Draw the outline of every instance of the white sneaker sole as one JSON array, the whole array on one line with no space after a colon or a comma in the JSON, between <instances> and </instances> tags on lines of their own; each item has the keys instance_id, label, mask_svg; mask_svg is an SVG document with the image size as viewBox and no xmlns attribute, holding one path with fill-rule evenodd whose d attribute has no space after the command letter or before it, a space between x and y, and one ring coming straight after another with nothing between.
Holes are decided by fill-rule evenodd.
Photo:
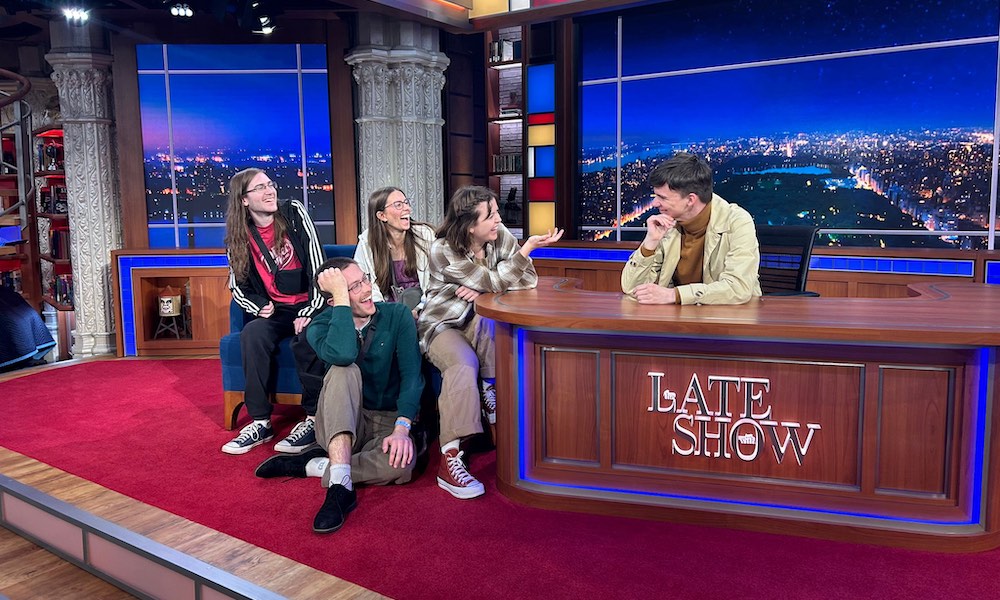
<instances>
[{"instance_id":1,"label":"white sneaker sole","mask_svg":"<svg viewBox=\"0 0 1000 600\"><path fill-rule=\"evenodd\" d=\"M286 454L297 455L314 448L320 448L319 444L315 442L304 446L293 446L289 444L284 444L282 440L274 446L274 451Z\"/></svg>"},{"instance_id":2,"label":"white sneaker sole","mask_svg":"<svg viewBox=\"0 0 1000 600\"><path fill-rule=\"evenodd\" d=\"M252 449L273 439L273 435L249 445L241 447L230 446L228 442L221 448L221 452L232 455L241 455L247 453Z\"/></svg>"},{"instance_id":3,"label":"white sneaker sole","mask_svg":"<svg viewBox=\"0 0 1000 600\"><path fill-rule=\"evenodd\" d=\"M459 487L451 485L439 477L437 479L438 486L452 494L455 497L461 499L472 499L484 495L485 491L484 487L480 482L478 486L468 487Z\"/></svg>"}]
</instances>

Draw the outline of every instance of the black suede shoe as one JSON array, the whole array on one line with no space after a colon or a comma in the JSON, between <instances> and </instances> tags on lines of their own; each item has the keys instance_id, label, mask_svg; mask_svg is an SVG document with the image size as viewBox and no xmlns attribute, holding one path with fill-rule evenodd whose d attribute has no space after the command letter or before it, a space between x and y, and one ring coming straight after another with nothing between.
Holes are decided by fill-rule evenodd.
<instances>
[{"instance_id":1,"label":"black suede shoe","mask_svg":"<svg viewBox=\"0 0 1000 600\"><path fill-rule=\"evenodd\" d=\"M320 448L314 448L297 455L278 454L271 457L262 462L255 471L255 476L263 478L286 477L306 477L306 465L311 459L326 456L326 452Z\"/></svg>"},{"instance_id":2,"label":"black suede shoe","mask_svg":"<svg viewBox=\"0 0 1000 600\"><path fill-rule=\"evenodd\" d=\"M326 499L314 519L313 530L318 533L331 533L340 529L345 522L347 515L357 507L357 496L355 490L348 490L344 485L336 484L327 488Z\"/></svg>"}]
</instances>

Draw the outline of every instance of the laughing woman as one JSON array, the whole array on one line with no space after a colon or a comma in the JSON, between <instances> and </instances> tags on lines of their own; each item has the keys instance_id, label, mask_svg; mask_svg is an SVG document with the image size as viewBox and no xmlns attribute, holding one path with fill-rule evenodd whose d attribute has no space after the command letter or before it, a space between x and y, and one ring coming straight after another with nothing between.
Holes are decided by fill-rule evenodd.
<instances>
[{"instance_id":1,"label":"laughing woman","mask_svg":"<svg viewBox=\"0 0 1000 600\"><path fill-rule=\"evenodd\" d=\"M429 225L412 220L412 208L410 202L402 191L395 187L383 187L372 193L368 202L368 228L360 234L354 258L361 268L371 278L373 302L389 301L407 304L415 318L423 307L423 293L429 284L428 265L428 253L434 238L434 231Z\"/></svg>"},{"instance_id":2,"label":"laughing woman","mask_svg":"<svg viewBox=\"0 0 1000 600\"><path fill-rule=\"evenodd\" d=\"M537 282L537 276L529 255L535 249L558 241L564 232L555 230L543 235L531 236L521 247L501 222L495 193L487 187L469 186L456 191L449 204L444 221L431 248L429 262L429 285L425 292L426 305L418 320L418 334L422 350L442 374L442 387L438 402L442 458L437 477L438 485L457 498L466 499L483 495L484 486L468 472L462 460L460 441L482 431L481 415L494 425L496 404L493 323L475 314L474 301L481 294L533 288Z\"/></svg>"}]
</instances>

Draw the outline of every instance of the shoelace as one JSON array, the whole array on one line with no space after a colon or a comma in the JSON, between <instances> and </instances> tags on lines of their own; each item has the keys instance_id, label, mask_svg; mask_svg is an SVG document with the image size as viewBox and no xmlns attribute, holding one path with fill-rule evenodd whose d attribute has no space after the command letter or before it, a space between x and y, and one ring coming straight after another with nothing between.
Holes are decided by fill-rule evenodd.
<instances>
[{"instance_id":1,"label":"shoelace","mask_svg":"<svg viewBox=\"0 0 1000 600\"><path fill-rule=\"evenodd\" d=\"M483 400L487 413L493 413L496 411L496 392L495 387L491 386L483 390Z\"/></svg>"},{"instance_id":2,"label":"shoelace","mask_svg":"<svg viewBox=\"0 0 1000 600\"><path fill-rule=\"evenodd\" d=\"M451 476L458 484L464 487L469 485L476 481L466 469L461 459L465 451L460 451L455 456L445 455L448 463L448 469Z\"/></svg>"},{"instance_id":3,"label":"shoelace","mask_svg":"<svg viewBox=\"0 0 1000 600\"><path fill-rule=\"evenodd\" d=\"M238 443L243 443L249 440L253 439L255 440L260 438L260 433L263 428L254 423L251 423L242 429L240 434L235 441Z\"/></svg>"},{"instance_id":4,"label":"shoelace","mask_svg":"<svg viewBox=\"0 0 1000 600\"><path fill-rule=\"evenodd\" d=\"M296 442L314 430L314 421L307 420L297 424L289 435L287 439L290 442Z\"/></svg>"}]
</instances>

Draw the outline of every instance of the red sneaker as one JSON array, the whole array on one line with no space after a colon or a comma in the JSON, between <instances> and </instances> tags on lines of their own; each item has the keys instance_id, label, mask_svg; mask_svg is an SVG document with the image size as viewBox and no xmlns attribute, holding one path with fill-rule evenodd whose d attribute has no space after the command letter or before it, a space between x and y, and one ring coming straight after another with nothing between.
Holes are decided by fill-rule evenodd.
<instances>
[{"instance_id":1,"label":"red sneaker","mask_svg":"<svg viewBox=\"0 0 1000 600\"><path fill-rule=\"evenodd\" d=\"M476 479L468 472L462 459L464 453L456 449L451 449L442 454L437 479L438 485L457 498L464 499L471 499L482 495L486 492L483 484Z\"/></svg>"}]
</instances>

